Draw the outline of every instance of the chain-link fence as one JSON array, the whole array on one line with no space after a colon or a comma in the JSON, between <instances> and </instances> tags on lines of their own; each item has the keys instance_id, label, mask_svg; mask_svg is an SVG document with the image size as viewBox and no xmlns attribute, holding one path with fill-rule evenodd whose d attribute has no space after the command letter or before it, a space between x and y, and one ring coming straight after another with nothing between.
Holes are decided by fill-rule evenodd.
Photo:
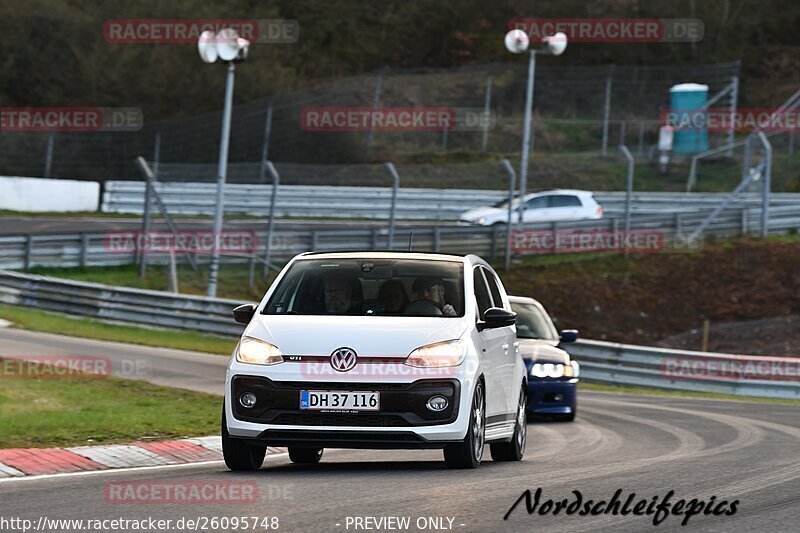
<instances>
[{"instance_id":1,"label":"chain-link fence","mask_svg":"<svg viewBox=\"0 0 800 533\"><path fill-rule=\"evenodd\" d=\"M442 152L455 152L468 162L481 152L510 154L520 150L527 70L527 61L477 66L452 70L387 70L328 83L235 106L233 115L230 155L232 180L259 181L258 162L265 158L282 163L300 162L313 164L362 163L386 160L400 161L433 160ZM709 85L709 98L738 79L739 62L689 67L600 66L538 66L536 74L532 147L535 152L595 152L624 143L641 155L652 155L651 147L656 143L661 112L669 106L669 88L677 83L694 82ZM189 162L213 166L218 156L221 111L191 117L146 123L136 132L38 133L0 131L0 174L98 179L140 179L132 160L139 154L158 161L165 173L169 162ZM473 127L432 131L404 130L312 131L303 122L304 111L323 108L374 109L444 108L469 111L480 117L487 108L492 119ZM712 147L728 141L726 133L712 134ZM735 93L715 105L725 107Z\"/></svg>"}]
</instances>

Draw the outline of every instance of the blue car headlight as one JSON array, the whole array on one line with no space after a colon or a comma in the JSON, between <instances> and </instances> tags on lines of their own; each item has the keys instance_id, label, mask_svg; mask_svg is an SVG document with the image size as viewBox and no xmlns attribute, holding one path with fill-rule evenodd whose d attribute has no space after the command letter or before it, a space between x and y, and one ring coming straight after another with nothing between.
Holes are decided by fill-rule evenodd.
<instances>
[{"instance_id":1,"label":"blue car headlight","mask_svg":"<svg viewBox=\"0 0 800 533\"><path fill-rule=\"evenodd\" d=\"M537 378L547 378L578 377L580 372L578 363L574 361L567 364L553 363L534 363L529 370L530 375Z\"/></svg>"}]
</instances>

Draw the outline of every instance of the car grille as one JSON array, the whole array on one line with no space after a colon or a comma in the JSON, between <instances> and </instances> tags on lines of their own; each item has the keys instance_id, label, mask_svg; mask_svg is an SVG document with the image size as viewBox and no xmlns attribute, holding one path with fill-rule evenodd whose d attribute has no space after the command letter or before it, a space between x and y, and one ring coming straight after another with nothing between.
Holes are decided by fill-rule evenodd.
<instances>
[{"instance_id":1,"label":"car grille","mask_svg":"<svg viewBox=\"0 0 800 533\"><path fill-rule=\"evenodd\" d=\"M271 423L276 424L296 425L319 426L352 426L375 427L406 427L411 425L406 420L399 416L374 414L321 413L285 413L276 417Z\"/></svg>"}]
</instances>

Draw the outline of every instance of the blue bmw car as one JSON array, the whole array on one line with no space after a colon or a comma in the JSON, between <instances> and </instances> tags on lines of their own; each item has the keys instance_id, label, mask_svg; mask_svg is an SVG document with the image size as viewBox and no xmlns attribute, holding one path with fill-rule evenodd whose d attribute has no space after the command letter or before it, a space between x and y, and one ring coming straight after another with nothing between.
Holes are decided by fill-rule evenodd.
<instances>
[{"instance_id":1,"label":"blue bmw car","mask_svg":"<svg viewBox=\"0 0 800 533\"><path fill-rule=\"evenodd\" d=\"M566 421L574 420L577 408L576 392L580 368L578 363L572 360L569 354L559 347L561 343L574 342L578 336L577 330L564 330L558 333L549 315L539 302L531 298L515 296L509 296L512 308L517 314L516 323L519 348L528 372L528 388L527 411L531 415Z\"/></svg>"}]
</instances>

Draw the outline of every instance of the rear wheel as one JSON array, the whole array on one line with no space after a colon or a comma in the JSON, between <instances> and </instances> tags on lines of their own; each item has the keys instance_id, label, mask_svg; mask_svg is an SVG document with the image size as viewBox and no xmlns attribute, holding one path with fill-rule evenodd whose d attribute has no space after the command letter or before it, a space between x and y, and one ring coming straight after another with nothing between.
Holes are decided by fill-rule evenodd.
<instances>
[{"instance_id":1,"label":"rear wheel","mask_svg":"<svg viewBox=\"0 0 800 533\"><path fill-rule=\"evenodd\" d=\"M485 441L485 396L483 383L479 381L476 386L470 411L469 428L465 437L461 443L449 445L444 449L444 458L448 468L461 469L467 469L476 468L480 463L483 454Z\"/></svg>"},{"instance_id":2,"label":"rear wheel","mask_svg":"<svg viewBox=\"0 0 800 533\"><path fill-rule=\"evenodd\" d=\"M526 409L527 397L526 385L522 385L516 416L515 430L511 442L496 443L490 445L491 456L494 461L519 461L523 459L527 437L527 411Z\"/></svg>"},{"instance_id":3,"label":"rear wheel","mask_svg":"<svg viewBox=\"0 0 800 533\"><path fill-rule=\"evenodd\" d=\"M266 453L267 446L252 445L248 444L241 440L232 438L228 432L225 411L223 405L222 424L222 446L225 463L228 468L233 471L255 471L260 469L263 463Z\"/></svg>"},{"instance_id":4,"label":"rear wheel","mask_svg":"<svg viewBox=\"0 0 800 533\"><path fill-rule=\"evenodd\" d=\"M315 448L293 447L291 445L288 449L289 457L292 462L298 464L316 464L320 462L323 452L323 448Z\"/></svg>"}]
</instances>

